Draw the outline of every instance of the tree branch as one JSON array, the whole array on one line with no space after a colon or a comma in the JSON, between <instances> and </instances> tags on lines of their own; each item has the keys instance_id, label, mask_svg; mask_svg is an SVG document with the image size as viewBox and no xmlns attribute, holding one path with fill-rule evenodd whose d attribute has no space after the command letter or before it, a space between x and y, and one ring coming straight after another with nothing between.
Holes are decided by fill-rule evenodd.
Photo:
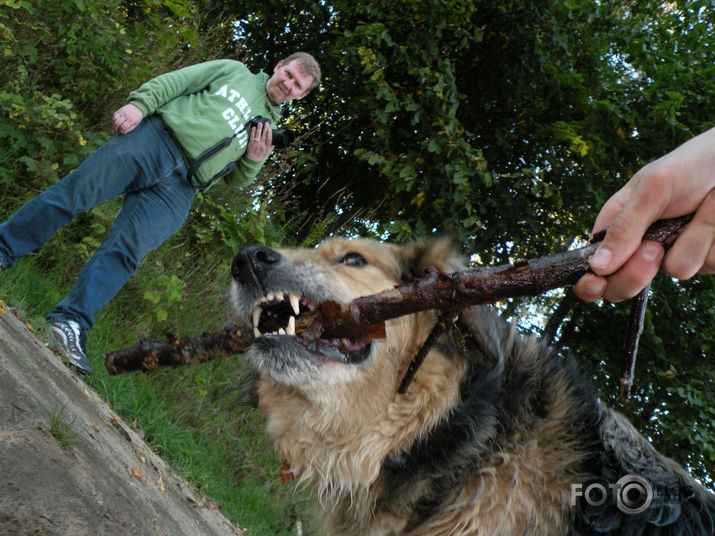
<instances>
[{"instance_id":1,"label":"tree branch","mask_svg":"<svg viewBox=\"0 0 715 536\"><path fill-rule=\"evenodd\" d=\"M589 270L589 261L606 232L602 232L596 235L588 246L549 256L488 268L476 268L449 274L431 270L425 278L376 294L358 298L348 303L323 302L319 307L323 324L322 334L327 338L338 337L347 330L381 322L403 315L431 309L454 310L520 296L535 296L556 288L573 285ZM689 222L691 216L655 222L644 235L644 241L656 241L668 248Z\"/></svg>"},{"instance_id":2,"label":"tree branch","mask_svg":"<svg viewBox=\"0 0 715 536\"><path fill-rule=\"evenodd\" d=\"M232 356L246 351L253 341L253 336L241 329L234 326L228 326L217 332L188 337L179 341L171 335L167 335L167 341L156 341L142 340L138 346L109 353L104 355L105 365L110 376L137 370L148 371L159 367L201 363L219 358Z\"/></svg>"},{"instance_id":3,"label":"tree branch","mask_svg":"<svg viewBox=\"0 0 715 536\"><path fill-rule=\"evenodd\" d=\"M590 244L585 247L545 257L489 268L477 268L448 274L431 269L424 278L386 291L356 299L348 303L322 302L313 312L300 314L296 334L305 340L314 341L319 339L344 338L361 341L384 336L384 322L393 318L425 310L457 311L475 305L490 303L517 296L535 296L550 290L575 284L581 276L589 271L588 261L605 235L605 231L595 235ZM228 327L220 332L187 338L180 341L172 337L166 342L143 341L140 346L105 354L105 364L110 375L139 370L151 370L158 367L202 362L243 352L253 343L253 335L235 327ZM668 248L690 220L690 216L655 222L645 234L644 240L656 241Z\"/></svg>"}]
</instances>

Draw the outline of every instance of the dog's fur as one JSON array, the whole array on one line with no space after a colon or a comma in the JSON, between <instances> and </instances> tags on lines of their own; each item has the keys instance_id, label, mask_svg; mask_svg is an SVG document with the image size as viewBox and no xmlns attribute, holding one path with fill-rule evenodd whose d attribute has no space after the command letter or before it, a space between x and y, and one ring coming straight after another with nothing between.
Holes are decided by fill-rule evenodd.
<instances>
[{"instance_id":1,"label":"dog's fur","mask_svg":"<svg viewBox=\"0 0 715 536\"><path fill-rule=\"evenodd\" d=\"M571 362L558 359L539 340L519 335L485 307L466 310L430 351L405 395L396 391L407 368L436 322L435 312L417 313L386 322L387 336L364 348L334 341L307 347L291 335L259 336L247 354L256 368L258 406L267 417L267 430L280 457L285 458L303 482L314 483L328 532L337 535L491 535L654 534L715 534L715 498L672 461L658 454L621 415L599 404ZM427 265L449 273L464 267L444 240L400 246L367 240L331 239L315 249L269 249L257 245L240 252L234 261L231 295L237 313L246 325L253 326L252 308L270 292L299 293L304 305L329 299L342 302L388 289L422 274ZM652 484L655 496L648 510L635 516L622 511L611 497L600 507L591 506L599 497L573 499L572 489L585 489L590 483L613 484L628 473L643 476ZM274 306L264 302L264 312Z\"/></svg>"}]
</instances>

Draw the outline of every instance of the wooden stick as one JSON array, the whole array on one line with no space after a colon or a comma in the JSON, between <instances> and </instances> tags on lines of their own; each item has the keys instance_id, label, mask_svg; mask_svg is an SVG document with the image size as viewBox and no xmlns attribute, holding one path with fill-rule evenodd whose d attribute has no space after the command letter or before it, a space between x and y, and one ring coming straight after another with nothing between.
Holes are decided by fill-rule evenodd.
<instances>
[{"instance_id":1,"label":"wooden stick","mask_svg":"<svg viewBox=\"0 0 715 536\"><path fill-rule=\"evenodd\" d=\"M490 268L477 268L449 274L431 270L426 277L390 290L356 299L348 303L322 302L313 312L299 315L300 325L296 326L296 334L308 341L343 337L357 340L384 337L384 322L393 318L425 310L457 311L475 305L496 302L510 297L539 295L549 290L574 284L583 275L589 271L588 263L606 232L596 234L588 246L546 257ZM253 341L253 334L230 325L220 332L191 337L179 341L170 336L166 342L144 341L136 347L105 354L105 364L110 375L139 370L151 370L158 367L197 363L244 352ZM674 241L690 220L689 216L655 222L645 234L644 240L656 241L667 247Z\"/></svg>"},{"instance_id":2,"label":"wooden stick","mask_svg":"<svg viewBox=\"0 0 715 536\"><path fill-rule=\"evenodd\" d=\"M513 297L539 295L549 290L575 284L589 269L589 261L605 232L595 237L590 245L554 255L491 268L477 268L449 274L431 270L425 278L376 294L358 298L348 303L324 302L318 306L323 320L322 336L329 338L339 336L343 329L356 326L374 324L407 314L430 309L457 310L476 305L490 303ZM684 217L655 222L644 235L644 240L660 242L664 247L669 247L692 217Z\"/></svg>"},{"instance_id":3,"label":"wooden stick","mask_svg":"<svg viewBox=\"0 0 715 536\"><path fill-rule=\"evenodd\" d=\"M649 283L641 292L632 299L631 304L631 308L625 341L621 374L619 381L619 395L622 401L628 401L635 392L634 380L636 360L637 356L640 338L643 330L646 311L651 284Z\"/></svg>"},{"instance_id":4,"label":"wooden stick","mask_svg":"<svg viewBox=\"0 0 715 536\"><path fill-rule=\"evenodd\" d=\"M207 333L178 340L169 334L166 341L154 341L144 340L137 346L105 354L104 360L109 376L138 370L147 371L160 367L202 363L213 359L232 356L246 351L253 341L253 334L234 326L227 326L219 332Z\"/></svg>"},{"instance_id":5,"label":"wooden stick","mask_svg":"<svg viewBox=\"0 0 715 536\"><path fill-rule=\"evenodd\" d=\"M437 322L430 333L427 339L409 365L407 370L397 390L398 394L405 394L417 371L429 352L440 337L448 327L448 322L447 315L443 315Z\"/></svg>"}]
</instances>

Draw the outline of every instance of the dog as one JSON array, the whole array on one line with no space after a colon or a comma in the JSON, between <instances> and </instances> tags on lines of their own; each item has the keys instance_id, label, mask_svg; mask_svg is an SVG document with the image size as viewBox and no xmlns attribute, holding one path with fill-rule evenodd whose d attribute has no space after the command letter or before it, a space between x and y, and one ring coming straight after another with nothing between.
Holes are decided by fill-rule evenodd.
<instances>
[{"instance_id":1,"label":"dog","mask_svg":"<svg viewBox=\"0 0 715 536\"><path fill-rule=\"evenodd\" d=\"M343 339L308 341L295 334L295 319L325 300L341 302L384 291L423 275L427 266L447 273L464 269L464 263L446 240L435 240L399 245L364 239L329 239L314 249L273 249L259 245L245 248L236 255L232 263L231 303L242 323L253 328L257 337L246 354L256 371L254 390L259 410L265 414L267 432L290 474L315 487L319 514L329 535L646 535L715 535L715 497L671 460L659 454L623 416L599 403L572 360L558 358L537 338L520 335L484 305L464 310L434 343L403 395L397 391L409 366L439 319L436 311L414 313L385 322L385 337L362 342Z\"/></svg>"}]
</instances>

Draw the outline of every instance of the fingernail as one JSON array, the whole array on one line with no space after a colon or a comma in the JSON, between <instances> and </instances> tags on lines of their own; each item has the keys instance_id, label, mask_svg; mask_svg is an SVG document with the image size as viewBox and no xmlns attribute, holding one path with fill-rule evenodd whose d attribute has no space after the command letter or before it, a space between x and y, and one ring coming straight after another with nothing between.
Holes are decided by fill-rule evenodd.
<instances>
[{"instance_id":1,"label":"fingernail","mask_svg":"<svg viewBox=\"0 0 715 536\"><path fill-rule=\"evenodd\" d=\"M590 263L591 268L600 269L604 269L609 262L612 256L611 251L603 247L599 247L591 258Z\"/></svg>"},{"instance_id":2,"label":"fingernail","mask_svg":"<svg viewBox=\"0 0 715 536\"><path fill-rule=\"evenodd\" d=\"M644 260L649 261L654 261L659 257L660 253L660 246L656 243L650 242L646 242L643 246L641 250L641 254Z\"/></svg>"},{"instance_id":3,"label":"fingernail","mask_svg":"<svg viewBox=\"0 0 715 536\"><path fill-rule=\"evenodd\" d=\"M596 279L592 281L588 281L584 286L583 291L589 301L593 301L601 297L605 291L606 286L606 282L602 279Z\"/></svg>"}]
</instances>

